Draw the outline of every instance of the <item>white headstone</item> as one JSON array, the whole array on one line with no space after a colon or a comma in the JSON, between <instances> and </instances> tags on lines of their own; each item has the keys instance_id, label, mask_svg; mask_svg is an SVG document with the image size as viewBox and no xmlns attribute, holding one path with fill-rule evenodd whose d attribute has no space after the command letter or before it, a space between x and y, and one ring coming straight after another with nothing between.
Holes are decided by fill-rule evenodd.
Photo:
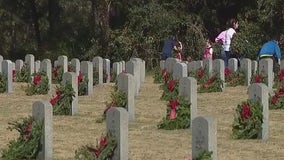
<instances>
[{"instance_id":1,"label":"white headstone","mask_svg":"<svg viewBox=\"0 0 284 160\"><path fill-rule=\"evenodd\" d=\"M134 100L135 91L134 76L132 74L126 73L120 73L117 78L117 82L118 90L125 92L127 95L127 108L129 115L129 121L134 121L135 119L135 98Z\"/></svg>"},{"instance_id":2,"label":"white headstone","mask_svg":"<svg viewBox=\"0 0 284 160\"><path fill-rule=\"evenodd\" d=\"M9 60L4 60L2 63L2 73L7 76L7 90L6 88L7 93L12 93L13 91L13 82L12 67L12 62Z\"/></svg>"},{"instance_id":3,"label":"white headstone","mask_svg":"<svg viewBox=\"0 0 284 160\"><path fill-rule=\"evenodd\" d=\"M89 61L82 61L81 64L81 73L86 77L87 77L88 80L87 95L92 95L93 93L93 63Z\"/></svg>"},{"instance_id":4,"label":"white headstone","mask_svg":"<svg viewBox=\"0 0 284 160\"><path fill-rule=\"evenodd\" d=\"M71 106L71 115L74 115L78 113L78 80L77 76L75 72L65 72L63 75L63 79L61 85L66 85L67 82L70 82L72 86L73 90L75 93L75 97L73 97L73 100Z\"/></svg>"},{"instance_id":5,"label":"white headstone","mask_svg":"<svg viewBox=\"0 0 284 160\"><path fill-rule=\"evenodd\" d=\"M268 104L269 99L268 88L265 84L261 83L254 83L250 85L248 89L248 99L256 100L260 100L261 103L263 108L262 109L263 119L262 128L262 132L258 134L258 139L267 140L268 140L269 136L269 102Z\"/></svg>"},{"instance_id":6,"label":"white headstone","mask_svg":"<svg viewBox=\"0 0 284 160\"><path fill-rule=\"evenodd\" d=\"M94 72L98 72L99 78L99 82L97 83L102 84L103 84L103 59L101 57L97 56L95 58L94 56L92 63L93 61Z\"/></svg>"},{"instance_id":7,"label":"white headstone","mask_svg":"<svg viewBox=\"0 0 284 160\"><path fill-rule=\"evenodd\" d=\"M32 112L32 117L36 120L43 120L43 135L41 138L40 150L37 156L37 159L42 160L49 160L53 159L53 112L52 105L47 101L37 101L33 103Z\"/></svg>"},{"instance_id":8,"label":"white headstone","mask_svg":"<svg viewBox=\"0 0 284 160\"><path fill-rule=\"evenodd\" d=\"M213 152L211 156L212 160L217 160L217 123L215 119L213 117L209 116L199 116L195 118L194 118L193 122L192 131L192 155L194 160L202 151L206 151Z\"/></svg>"},{"instance_id":9,"label":"white headstone","mask_svg":"<svg viewBox=\"0 0 284 160\"><path fill-rule=\"evenodd\" d=\"M106 116L106 125L107 131L111 133L114 137L115 136L117 142L117 146L114 152L114 156L113 154L112 160L128 160L128 151L129 153L128 146L128 115L127 111L123 108L119 107L113 107L107 111Z\"/></svg>"}]
</instances>

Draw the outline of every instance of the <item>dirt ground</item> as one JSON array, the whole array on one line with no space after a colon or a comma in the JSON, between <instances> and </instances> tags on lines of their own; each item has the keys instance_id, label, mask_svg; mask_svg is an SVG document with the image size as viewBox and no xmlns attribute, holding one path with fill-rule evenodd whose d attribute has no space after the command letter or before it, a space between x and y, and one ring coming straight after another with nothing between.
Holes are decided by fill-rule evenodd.
<instances>
[{"instance_id":1,"label":"dirt ground","mask_svg":"<svg viewBox=\"0 0 284 160\"><path fill-rule=\"evenodd\" d=\"M253 140L233 140L231 137L231 128L234 112L234 108L242 101L247 99L247 88L243 86L238 87L226 87L224 92L220 93L206 93L198 94L198 115L210 115L216 118L217 122L217 142L218 160L279 160L284 159L284 125L284 115L283 110L271 110L269 115L270 121L269 141ZM182 160L191 155L191 129L169 131L157 129L157 125L166 114L166 102L158 100L163 92L158 88L159 84L154 84L152 76L147 76L145 81L142 85L140 94L135 100L136 121L129 124L129 159L134 160ZM96 119L100 117L105 107L105 101L109 100L113 84L105 84L103 85L94 87L94 95L90 96L83 96L79 97L79 114L75 116L54 116L53 120L54 142L54 159L59 160L70 160L74 159L75 150L79 147L86 144L95 143L97 138L105 131L105 123L95 123ZM26 96L22 88L23 83L14 83L14 92L10 94L0 94L0 151L8 144L8 142L18 136L16 131L12 132L7 130L8 122L16 120L19 118L31 115L32 105L34 101L41 100L49 100L52 95Z\"/></svg>"}]
</instances>

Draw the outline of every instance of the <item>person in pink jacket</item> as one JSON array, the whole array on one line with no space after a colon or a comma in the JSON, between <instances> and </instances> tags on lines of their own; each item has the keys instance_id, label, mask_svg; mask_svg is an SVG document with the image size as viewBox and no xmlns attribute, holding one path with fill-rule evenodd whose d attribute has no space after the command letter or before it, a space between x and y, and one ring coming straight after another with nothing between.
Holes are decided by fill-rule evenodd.
<instances>
[{"instance_id":1,"label":"person in pink jacket","mask_svg":"<svg viewBox=\"0 0 284 160\"><path fill-rule=\"evenodd\" d=\"M206 41L205 48L203 56L203 59L209 59L213 60L213 52L212 43L208 38Z\"/></svg>"}]
</instances>

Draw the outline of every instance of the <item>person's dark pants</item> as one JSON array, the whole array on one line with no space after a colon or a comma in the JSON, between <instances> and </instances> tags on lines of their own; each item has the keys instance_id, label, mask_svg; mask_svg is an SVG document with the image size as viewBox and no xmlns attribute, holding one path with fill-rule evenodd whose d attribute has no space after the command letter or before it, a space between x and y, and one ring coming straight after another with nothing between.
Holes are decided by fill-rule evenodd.
<instances>
[{"instance_id":1,"label":"person's dark pants","mask_svg":"<svg viewBox=\"0 0 284 160\"><path fill-rule=\"evenodd\" d=\"M263 56L259 58L262 59L272 59L273 61L273 71L275 74L279 74L278 73L280 70L280 66L278 62L278 59L273 56Z\"/></svg>"},{"instance_id":2,"label":"person's dark pants","mask_svg":"<svg viewBox=\"0 0 284 160\"><path fill-rule=\"evenodd\" d=\"M228 61L231 57L231 51L222 51L221 54L221 56L224 61L225 67L228 67Z\"/></svg>"},{"instance_id":3,"label":"person's dark pants","mask_svg":"<svg viewBox=\"0 0 284 160\"><path fill-rule=\"evenodd\" d=\"M162 54L162 60L166 60L167 58L172 57L170 55Z\"/></svg>"}]
</instances>

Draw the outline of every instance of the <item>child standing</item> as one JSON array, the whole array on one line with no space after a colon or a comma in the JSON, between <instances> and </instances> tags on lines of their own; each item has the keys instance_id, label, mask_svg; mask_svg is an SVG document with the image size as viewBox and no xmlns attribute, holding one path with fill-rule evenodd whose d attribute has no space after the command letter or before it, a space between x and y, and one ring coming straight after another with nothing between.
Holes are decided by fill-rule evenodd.
<instances>
[{"instance_id":1,"label":"child standing","mask_svg":"<svg viewBox=\"0 0 284 160\"><path fill-rule=\"evenodd\" d=\"M203 57L205 59L209 59L213 60L213 52L212 43L208 38L206 41L204 54Z\"/></svg>"},{"instance_id":2,"label":"child standing","mask_svg":"<svg viewBox=\"0 0 284 160\"><path fill-rule=\"evenodd\" d=\"M182 54L183 50L182 52L183 48L182 43L179 41L177 41L177 43L174 47L174 49L176 53L176 59L180 61L182 61L182 57L183 55Z\"/></svg>"}]
</instances>

